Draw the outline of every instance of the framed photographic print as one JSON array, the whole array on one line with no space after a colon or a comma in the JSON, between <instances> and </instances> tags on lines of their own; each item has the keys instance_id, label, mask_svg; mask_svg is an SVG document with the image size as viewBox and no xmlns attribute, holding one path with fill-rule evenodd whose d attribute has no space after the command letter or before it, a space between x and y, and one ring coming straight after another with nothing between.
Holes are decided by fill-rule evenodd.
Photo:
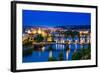
<instances>
[{"instance_id":1,"label":"framed photographic print","mask_svg":"<svg viewBox=\"0 0 100 73\"><path fill-rule=\"evenodd\" d=\"M89 67L97 67L97 6L79 5L64 4L48 3L32 2L16 1L12 1L11 4L11 70L12 72L29 71L48 70L59 69L80 68Z\"/></svg>"}]
</instances>

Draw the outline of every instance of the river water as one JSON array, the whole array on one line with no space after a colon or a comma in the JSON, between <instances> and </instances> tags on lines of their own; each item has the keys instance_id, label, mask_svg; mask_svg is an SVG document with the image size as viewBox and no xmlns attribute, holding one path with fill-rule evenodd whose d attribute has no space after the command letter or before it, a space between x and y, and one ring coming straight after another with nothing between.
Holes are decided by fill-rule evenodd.
<instances>
[{"instance_id":1,"label":"river water","mask_svg":"<svg viewBox=\"0 0 100 73\"><path fill-rule=\"evenodd\" d=\"M66 47L69 45L61 44L54 44L50 45L46 45L40 48L42 49L40 51L36 50L35 50L29 55L23 57L23 63L32 62L47 62L50 56L51 57L52 57L56 59L57 60L59 60L59 55L61 52L63 56L63 60L72 60L72 54L75 52L80 50L81 48L82 50L82 45L78 44L70 44L69 47L71 49L67 50L66 51ZM85 43L84 48L87 48L88 46L88 44L86 44ZM49 47L52 47L52 50L49 50Z\"/></svg>"}]
</instances>

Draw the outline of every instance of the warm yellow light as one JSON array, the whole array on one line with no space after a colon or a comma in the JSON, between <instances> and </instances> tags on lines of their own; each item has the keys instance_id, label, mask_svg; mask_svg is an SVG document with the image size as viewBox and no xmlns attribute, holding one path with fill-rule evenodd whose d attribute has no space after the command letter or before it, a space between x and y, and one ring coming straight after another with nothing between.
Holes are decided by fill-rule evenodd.
<instances>
[{"instance_id":1,"label":"warm yellow light","mask_svg":"<svg viewBox=\"0 0 100 73\"><path fill-rule=\"evenodd\" d=\"M82 34L81 30L80 33L81 34Z\"/></svg>"},{"instance_id":2,"label":"warm yellow light","mask_svg":"<svg viewBox=\"0 0 100 73\"><path fill-rule=\"evenodd\" d=\"M51 34L48 35L51 36Z\"/></svg>"},{"instance_id":3,"label":"warm yellow light","mask_svg":"<svg viewBox=\"0 0 100 73\"><path fill-rule=\"evenodd\" d=\"M80 31L80 35L84 34L88 34L88 31Z\"/></svg>"},{"instance_id":4,"label":"warm yellow light","mask_svg":"<svg viewBox=\"0 0 100 73\"><path fill-rule=\"evenodd\" d=\"M36 34L36 32L38 31L34 30L33 29L32 34Z\"/></svg>"},{"instance_id":5,"label":"warm yellow light","mask_svg":"<svg viewBox=\"0 0 100 73\"><path fill-rule=\"evenodd\" d=\"M41 34L41 29L39 27L38 32L38 34Z\"/></svg>"},{"instance_id":6,"label":"warm yellow light","mask_svg":"<svg viewBox=\"0 0 100 73\"><path fill-rule=\"evenodd\" d=\"M84 34L88 34L88 31L84 31Z\"/></svg>"},{"instance_id":7,"label":"warm yellow light","mask_svg":"<svg viewBox=\"0 0 100 73\"><path fill-rule=\"evenodd\" d=\"M50 37L46 40L50 42L52 41L52 38Z\"/></svg>"},{"instance_id":8,"label":"warm yellow light","mask_svg":"<svg viewBox=\"0 0 100 73\"><path fill-rule=\"evenodd\" d=\"M29 34L32 32L29 30L26 32Z\"/></svg>"},{"instance_id":9,"label":"warm yellow light","mask_svg":"<svg viewBox=\"0 0 100 73\"><path fill-rule=\"evenodd\" d=\"M42 32L42 36L45 37L47 36L45 32L43 30Z\"/></svg>"}]
</instances>

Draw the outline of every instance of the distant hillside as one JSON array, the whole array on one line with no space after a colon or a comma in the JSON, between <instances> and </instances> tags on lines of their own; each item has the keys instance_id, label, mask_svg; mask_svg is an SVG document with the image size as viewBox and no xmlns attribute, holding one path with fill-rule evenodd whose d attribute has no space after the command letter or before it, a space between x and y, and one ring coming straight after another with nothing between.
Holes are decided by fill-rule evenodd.
<instances>
[{"instance_id":1,"label":"distant hillside","mask_svg":"<svg viewBox=\"0 0 100 73\"><path fill-rule=\"evenodd\" d=\"M65 26L58 26L54 28L58 28L69 29L90 29L92 27L89 25L77 25L71 26L73 25L69 25Z\"/></svg>"},{"instance_id":2,"label":"distant hillside","mask_svg":"<svg viewBox=\"0 0 100 73\"><path fill-rule=\"evenodd\" d=\"M90 29L92 27L89 25L69 25L65 26L59 26L53 27L51 28L56 28L69 29L69 30L72 29L77 29L75 30L84 29ZM35 28L39 28L37 27L44 28L50 28L47 26L23 26L23 31L26 29Z\"/></svg>"}]
</instances>

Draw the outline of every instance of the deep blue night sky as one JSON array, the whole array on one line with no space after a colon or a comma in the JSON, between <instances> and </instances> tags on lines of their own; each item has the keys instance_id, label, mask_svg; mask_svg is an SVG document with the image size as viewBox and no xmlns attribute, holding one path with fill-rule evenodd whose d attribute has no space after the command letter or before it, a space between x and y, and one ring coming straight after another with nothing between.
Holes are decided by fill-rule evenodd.
<instances>
[{"instance_id":1,"label":"deep blue night sky","mask_svg":"<svg viewBox=\"0 0 100 73\"><path fill-rule=\"evenodd\" d=\"M52 27L56 26L60 26L75 25L90 25L91 23L91 14L89 13L83 13L69 12L57 12L53 11L55 12L51 11L43 11L29 10L23 10L22 12L23 16L22 14L23 24L25 26L48 26Z\"/></svg>"}]
</instances>

